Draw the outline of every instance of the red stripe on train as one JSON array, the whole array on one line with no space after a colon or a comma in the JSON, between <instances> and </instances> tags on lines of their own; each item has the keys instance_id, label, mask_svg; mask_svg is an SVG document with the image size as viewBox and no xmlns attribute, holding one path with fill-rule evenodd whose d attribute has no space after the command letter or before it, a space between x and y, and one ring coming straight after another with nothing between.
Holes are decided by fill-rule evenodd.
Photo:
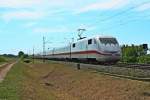
<instances>
[{"instance_id":1,"label":"red stripe on train","mask_svg":"<svg viewBox=\"0 0 150 100\"><path fill-rule=\"evenodd\" d=\"M99 52L95 50L90 50L88 51L81 51L75 52L71 52L71 54L93 54L106 55L111 56L113 54L111 53L107 53ZM69 52L65 53L53 54L54 55L70 55L70 52L68 53Z\"/></svg>"}]
</instances>

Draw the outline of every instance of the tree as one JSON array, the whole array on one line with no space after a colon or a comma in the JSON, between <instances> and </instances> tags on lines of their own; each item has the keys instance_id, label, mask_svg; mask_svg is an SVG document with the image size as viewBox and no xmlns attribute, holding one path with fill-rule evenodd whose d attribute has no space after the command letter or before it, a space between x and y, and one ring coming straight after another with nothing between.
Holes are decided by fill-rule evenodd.
<instances>
[{"instance_id":1,"label":"tree","mask_svg":"<svg viewBox=\"0 0 150 100\"><path fill-rule=\"evenodd\" d=\"M18 53L18 57L21 57L19 58L24 57L24 53L25 52L21 51Z\"/></svg>"},{"instance_id":2,"label":"tree","mask_svg":"<svg viewBox=\"0 0 150 100\"><path fill-rule=\"evenodd\" d=\"M28 54L24 54L24 58L29 58L29 55Z\"/></svg>"},{"instance_id":3,"label":"tree","mask_svg":"<svg viewBox=\"0 0 150 100\"><path fill-rule=\"evenodd\" d=\"M144 50L142 46L137 46L133 44L131 46L125 45L122 46L122 61L125 62L138 62L138 58L141 56L147 55L145 53L144 55Z\"/></svg>"}]
</instances>

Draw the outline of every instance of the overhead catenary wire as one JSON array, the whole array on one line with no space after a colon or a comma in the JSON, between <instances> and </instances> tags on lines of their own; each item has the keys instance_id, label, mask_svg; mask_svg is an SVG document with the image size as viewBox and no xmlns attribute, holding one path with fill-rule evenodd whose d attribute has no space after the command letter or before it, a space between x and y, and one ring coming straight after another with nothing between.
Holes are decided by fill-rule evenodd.
<instances>
[{"instance_id":1,"label":"overhead catenary wire","mask_svg":"<svg viewBox=\"0 0 150 100\"><path fill-rule=\"evenodd\" d=\"M107 28L102 29L103 31L103 32L111 29L116 28L116 27L125 25L129 23L140 21L140 18L145 17L149 17L150 15L140 16L139 15L135 17L131 17L135 14L133 14L134 12L131 10L135 9L143 5L150 3L150 1L145 1L147 2L140 3L131 7L124 10L120 12L113 15L109 16L108 17L98 21L98 22L95 23L106 23L108 21L114 21L112 19L116 18L116 17L118 18L114 20L118 20L115 22L115 26L114 24L111 26ZM126 14L126 16L120 16L124 14L125 14ZM130 20L125 20L125 18L127 18ZM132 13L130 12L132 11ZM121 17L125 17L123 18Z\"/></svg>"},{"instance_id":2,"label":"overhead catenary wire","mask_svg":"<svg viewBox=\"0 0 150 100\"><path fill-rule=\"evenodd\" d=\"M150 1L146 1L146 2L141 3L133 6L122 11L107 17L108 18L105 18L101 20L99 20L99 22L103 22L108 21L116 17L126 13L133 10L134 9L135 9L143 5L150 3Z\"/></svg>"},{"instance_id":3,"label":"overhead catenary wire","mask_svg":"<svg viewBox=\"0 0 150 100\"><path fill-rule=\"evenodd\" d=\"M150 17L150 13L149 15L142 16L138 16L134 18L130 17L131 18L127 17L130 19L124 20L120 20L116 23L107 28L102 28L101 30L104 32L108 30L109 30L120 27L126 25L130 23L139 22L141 21L141 17Z\"/></svg>"}]
</instances>

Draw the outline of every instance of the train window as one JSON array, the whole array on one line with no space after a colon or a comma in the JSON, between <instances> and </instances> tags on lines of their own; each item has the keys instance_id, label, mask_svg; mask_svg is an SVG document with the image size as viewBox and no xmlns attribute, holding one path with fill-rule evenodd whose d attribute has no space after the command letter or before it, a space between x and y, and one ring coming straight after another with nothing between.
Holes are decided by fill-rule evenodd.
<instances>
[{"instance_id":1,"label":"train window","mask_svg":"<svg viewBox=\"0 0 150 100\"><path fill-rule=\"evenodd\" d=\"M118 43L116 39L114 38L100 38L101 43L106 44L117 44Z\"/></svg>"},{"instance_id":2,"label":"train window","mask_svg":"<svg viewBox=\"0 0 150 100\"><path fill-rule=\"evenodd\" d=\"M89 39L88 42L89 45L92 44L92 39Z\"/></svg>"},{"instance_id":3,"label":"train window","mask_svg":"<svg viewBox=\"0 0 150 100\"><path fill-rule=\"evenodd\" d=\"M72 46L73 46L74 49L75 47L75 43L74 42Z\"/></svg>"}]
</instances>

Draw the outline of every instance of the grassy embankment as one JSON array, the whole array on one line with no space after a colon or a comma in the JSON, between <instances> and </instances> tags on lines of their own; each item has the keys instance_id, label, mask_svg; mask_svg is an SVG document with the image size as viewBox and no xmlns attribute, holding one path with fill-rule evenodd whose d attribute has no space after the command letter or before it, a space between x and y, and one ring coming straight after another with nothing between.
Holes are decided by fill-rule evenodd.
<instances>
[{"instance_id":1,"label":"grassy embankment","mask_svg":"<svg viewBox=\"0 0 150 100\"><path fill-rule=\"evenodd\" d=\"M45 91L43 92L41 88L38 83L38 86L35 84L37 83L34 79L33 77L33 81L31 77L33 75L34 75L34 72L30 72L34 70L30 70L29 66L28 66L24 63L20 61L21 62L19 62L13 66L11 70L10 70L2 83L0 83L0 100L23 100L21 99L28 100L23 98L33 99L31 98L34 97L34 98L33 100L37 100L35 97L38 98L38 100L49 100L53 100L53 96L51 96L47 91L47 95ZM34 87L38 88L34 91ZM36 96L34 94L34 92L37 92L39 93L36 93ZM29 91L27 92L26 93L26 88ZM33 84L37 86L35 86L33 87ZM31 93L29 92L33 91L33 93ZM37 96L40 95L40 98ZM31 82L31 87L30 85ZM25 89L24 87L25 85ZM31 73L31 76L30 75Z\"/></svg>"},{"instance_id":2,"label":"grassy embankment","mask_svg":"<svg viewBox=\"0 0 150 100\"><path fill-rule=\"evenodd\" d=\"M20 92L21 92L20 90L22 81L24 77L24 72L23 74L24 69L24 65L22 63L18 63L17 65L16 63L8 73L6 77L5 78L1 84L0 82L0 100L21 100L19 99L20 97Z\"/></svg>"},{"instance_id":3,"label":"grassy embankment","mask_svg":"<svg viewBox=\"0 0 150 100\"><path fill-rule=\"evenodd\" d=\"M0 65L6 62L8 61L4 58L5 57L0 56Z\"/></svg>"},{"instance_id":4,"label":"grassy embankment","mask_svg":"<svg viewBox=\"0 0 150 100\"><path fill-rule=\"evenodd\" d=\"M71 67L71 65L63 63L51 62L47 62L44 64L40 62L33 64L28 64L28 68L26 72L26 81L24 81L24 88L22 93L23 97L23 100L31 99L36 100L54 100L52 99L61 100L97 100L101 99L118 100L138 100L136 99L143 100L149 100L150 98L150 86L149 82L143 82L130 80L122 78L112 77L107 75L103 75L99 73L95 73L94 74L92 70L83 69L78 71L75 67Z\"/></svg>"},{"instance_id":5,"label":"grassy embankment","mask_svg":"<svg viewBox=\"0 0 150 100\"><path fill-rule=\"evenodd\" d=\"M98 73L107 75L119 77L131 79L135 80L148 81L150 82L150 70L142 69L129 68L121 67L117 67L116 65L110 66L105 66L101 65L97 66L91 65L82 64L81 62L80 66L81 64L81 68L85 68L83 69L87 68L92 70L96 72L93 73ZM76 67L77 65L76 63L68 62L60 62L59 60L60 65L62 63L68 64L68 65ZM54 61L46 61L49 62L56 62Z\"/></svg>"},{"instance_id":6,"label":"grassy embankment","mask_svg":"<svg viewBox=\"0 0 150 100\"><path fill-rule=\"evenodd\" d=\"M17 58L13 57L8 57L0 56L0 65L6 63L13 62L19 59L16 57Z\"/></svg>"},{"instance_id":7,"label":"grassy embankment","mask_svg":"<svg viewBox=\"0 0 150 100\"><path fill-rule=\"evenodd\" d=\"M121 78L113 77L107 75L103 75L98 73L93 73L93 71L85 69L83 69L79 71L67 64L62 64L51 62L46 63L44 64L40 62L36 62L35 64L29 63L31 64L27 64L19 62L18 64L17 64L11 69L6 78L0 85L0 99L13 100L97 100L101 99L116 100L149 100L150 98L150 83L148 82L143 82L130 80Z\"/></svg>"}]
</instances>

